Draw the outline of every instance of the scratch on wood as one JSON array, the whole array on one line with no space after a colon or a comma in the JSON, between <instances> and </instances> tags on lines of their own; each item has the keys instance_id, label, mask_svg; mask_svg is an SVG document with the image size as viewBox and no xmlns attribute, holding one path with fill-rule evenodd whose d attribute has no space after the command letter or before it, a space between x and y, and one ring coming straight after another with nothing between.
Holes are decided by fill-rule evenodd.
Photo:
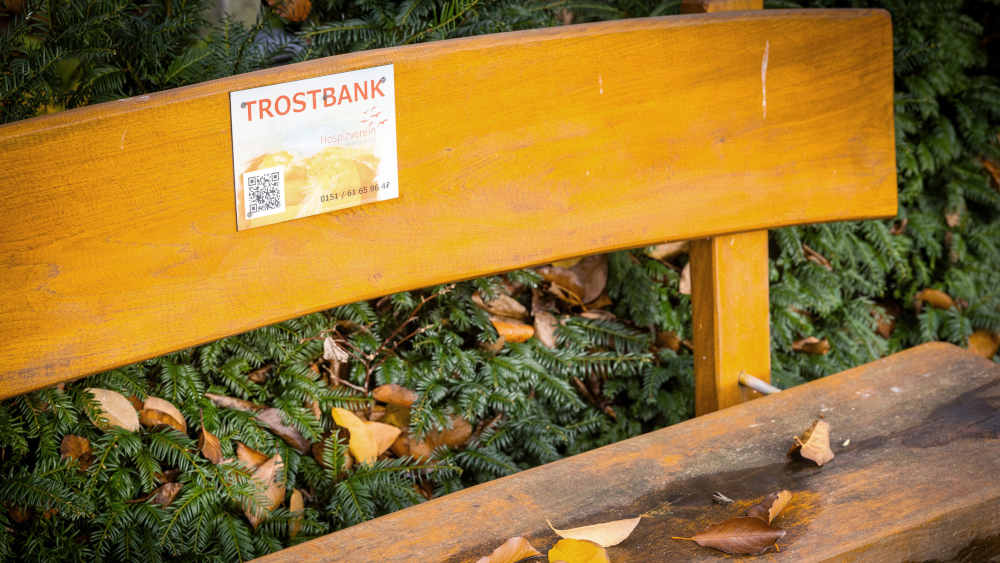
<instances>
[{"instance_id":1,"label":"scratch on wood","mask_svg":"<svg viewBox=\"0 0 1000 563\"><path fill-rule=\"evenodd\" d=\"M769 40L765 40L765 47L762 58L761 67L762 106L762 116L766 121L767 111L766 88L766 76L769 54Z\"/></svg>"}]
</instances>

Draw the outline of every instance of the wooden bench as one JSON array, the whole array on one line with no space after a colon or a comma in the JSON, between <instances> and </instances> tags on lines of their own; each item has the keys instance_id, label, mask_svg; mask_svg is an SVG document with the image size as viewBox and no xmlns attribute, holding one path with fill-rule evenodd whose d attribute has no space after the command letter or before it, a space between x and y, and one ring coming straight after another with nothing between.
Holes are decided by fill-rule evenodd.
<instances>
[{"instance_id":1,"label":"wooden bench","mask_svg":"<svg viewBox=\"0 0 1000 563\"><path fill-rule=\"evenodd\" d=\"M614 561L713 559L714 552L665 538L689 533L727 511L709 504L712 490L750 499L782 486L802 493L788 515L789 540L779 556L793 560L890 560L948 557L972 540L1000 533L997 367L949 345L933 344L759 400L737 383L741 371L769 380L767 228L815 222L892 216L896 212L891 21L881 10L746 12L621 21L497 35L354 53L249 74L0 126L7 177L4 206L16 215L0 231L0 397L7 397L322 309L396 292L594 253L691 238L697 412L708 416L425 503L273 555L271 559L424 561L475 559L514 534L550 542L543 518L568 514L564 527L645 513L634 538L610 551ZM253 229L237 231L229 92L392 63L395 69L399 198ZM789 440L822 413L834 427L838 457L821 470L783 461ZM705 11L742 2L685 2Z\"/></svg>"}]
</instances>

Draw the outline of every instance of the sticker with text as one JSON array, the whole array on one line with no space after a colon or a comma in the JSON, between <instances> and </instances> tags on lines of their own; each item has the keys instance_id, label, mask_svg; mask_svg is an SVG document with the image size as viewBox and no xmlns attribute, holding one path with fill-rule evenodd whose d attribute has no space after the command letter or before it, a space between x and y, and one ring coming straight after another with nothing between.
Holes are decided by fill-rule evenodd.
<instances>
[{"instance_id":1,"label":"sticker with text","mask_svg":"<svg viewBox=\"0 0 1000 563\"><path fill-rule=\"evenodd\" d=\"M394 73L392 64L234 92L230 93L237 228L243 230L398 197L398 173L396 135Z\"/></svg>"}]
</instances>

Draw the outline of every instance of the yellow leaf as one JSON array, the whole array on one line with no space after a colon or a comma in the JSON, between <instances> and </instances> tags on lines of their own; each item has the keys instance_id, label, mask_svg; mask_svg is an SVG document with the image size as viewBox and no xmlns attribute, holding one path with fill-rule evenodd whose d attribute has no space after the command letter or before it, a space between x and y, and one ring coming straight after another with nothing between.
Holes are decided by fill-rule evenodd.
<instances>
[{"instance_id":1,"label":"yellow leaf","mask_svg":"<svg viewBox=\"0 0 1000 563\"><path fill-rule=\"evenodd\" d=\"M514 563L528 557L538 556L541 555L524 537L517 536L509 539L504 543L493 551L490 555L480 558L476 563Z\"/></svg>"},{"instance_id":2,"label":"yellow leaf","mask_svg":"<svg viewBox=\"0 0 1000 563\"><path fill-rule=\"evenodd\" d=\"M548 559L550 563L554 563L558 561L564 561L567 563L610 563L605 549L595 543L586 540L570 539L561 539L548 553Z\"/></svg>"},{"instance_id":3,"label":"yellow leaf","mask_svg":"<svg viewBox=\"0 0 1000 563\"><path fill-rule=\"evenodd\" d=\"M350 434L349 449L354 458L360 463L374 463L379 454L377 441L365 422L349 410L335 407L332 410L332 415L336 424L348 430Z\"/></svg>"},{"instance_id":4,"label":"yellow leaf","mask_svg":"<svg viewBox=\"0 0 1000 563\"><path fill-rule=\"evenodd\" d=\"M563 530L556 529L547 518L546 521L551 529L562 538L584 540L588 540L604 547L617 545L628 538L640 521L640 517L626 519Z\"/></svg>"},{"instance_id":5,"label":"yellow leaf","mask_svg":"<svg viewBox=\"0 0 1000 563\"><path fill-rule=\"evenodd\" d=\"M143 404L143 410L152 410L161 412L169 416L174 421L170 425L182 433L187 433L187 426L185 418L176 406L165 400L157 397L149 396Z\"/></svg>"},{"instance_id":6,"label":"yellow leaf","mask_svg":"<svg viewBox=\"0 0 1000 563\"><path fill-rule=\"evenodd\" d=\"M395 426L378 422L367 421L365 424L366 428L372 436L376 445L376 456L381 454L391 447L402 431Z\"/></svg>"}]
</instances>

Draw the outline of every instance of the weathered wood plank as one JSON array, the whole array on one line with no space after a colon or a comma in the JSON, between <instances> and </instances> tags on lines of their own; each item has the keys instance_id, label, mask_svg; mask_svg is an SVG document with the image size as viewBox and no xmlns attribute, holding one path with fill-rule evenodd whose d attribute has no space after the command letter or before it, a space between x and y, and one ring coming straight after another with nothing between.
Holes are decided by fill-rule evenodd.
<instances>
[{"instance_id":1,"label":"weathered wood plank","mask_svg":"<svg viewBox=\"0 0 1000 563\"><path fill-rule=\"evenodd\" d=\"M695 384L695 411L700 415L737 404L758 394L738 384L739 373L743 371L765 381L770 381L770 337L769 314L768 245L767 230L694 240L691 247L692 316Z\"/></svg>"},{"instance_id":2,"label":"weathered wood plank","mask_svg":"<svg viewBox=\"0 0 1000 563\"><path fill-rule=\"evenodd\" d=\"M2 126L0 138L7 188L0 193L0 204L13 218L0 227L0 398L344 303L578 255L646 244L800 223L891 215L896 212L890 20L886 12L846 10L694 15L592 24L481 37L357 53L282 67ZM236 232L228 95L229 91L384 64L395 64L400 194L398 199L241 232Z\"/></svg>"},{"instance_id":3,"label":"weathered wood plank","mask_svg":"<svg viewBox=\"0 0 1000 563\"><path fill-rule=\"evenodd\" d=\"M688 536L746 510L752 502L781 487L793 490L794 500L775 524L789 532L781 542L781 552L756 559L791 561L915 561L951 557L973 540L1000 534L1000 366L947 344L932 343L838 374L651 433L449 495L273 554L263 561L474 561L513 535L525 535L543 551L556 542L544 518L563 528L640 515L644 517L630 539L608 550L612 561L717 561L723 554L669 537ZM822 467L785 458L791 439L821 415L830 425L835 459ZM719 490L740 502L729 506L714 505L710 497Z\"/></svg>"}]
</instances>

